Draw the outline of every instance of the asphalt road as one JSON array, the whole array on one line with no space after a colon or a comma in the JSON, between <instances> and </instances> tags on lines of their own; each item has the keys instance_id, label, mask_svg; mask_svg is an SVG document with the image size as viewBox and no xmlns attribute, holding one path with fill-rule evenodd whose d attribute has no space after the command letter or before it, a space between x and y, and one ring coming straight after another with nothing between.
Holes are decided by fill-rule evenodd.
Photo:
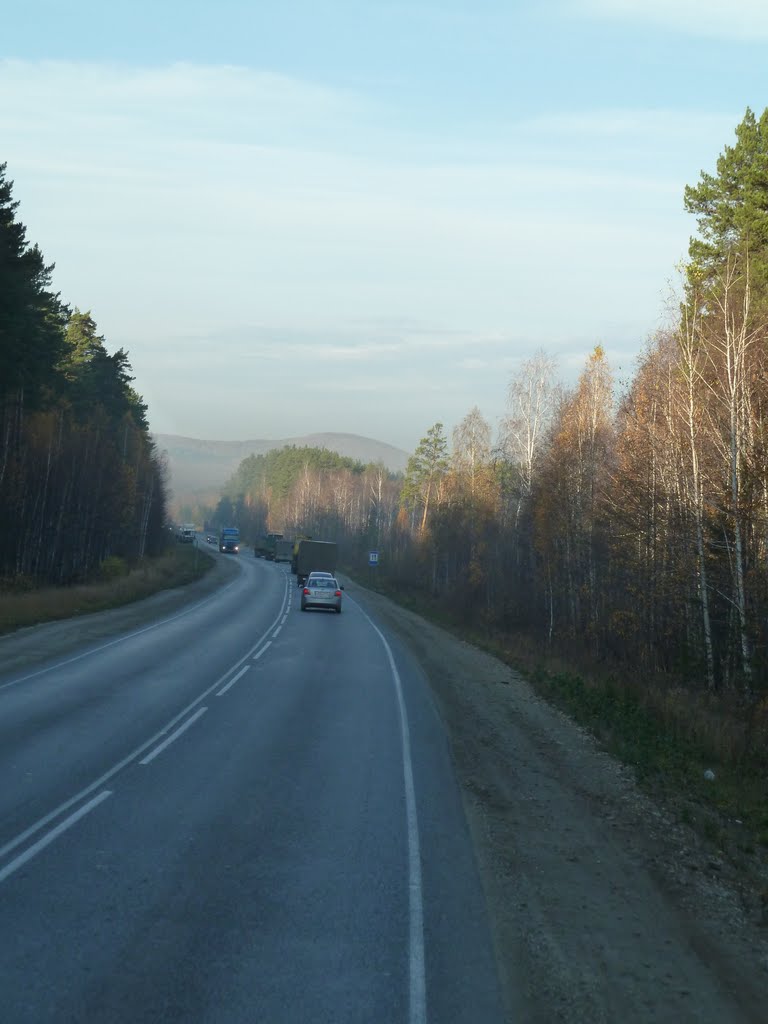
<instances>
[{"instance_id":1,"label":"asphalt road","mask_svg":"<svg viewBox=\"0 0 768 1024\"><path fill-rule=\"evenodd\" d=\"M0 670L0 987L3 1022L308 1022L412 1024L503 1020L486 911L444 731L419 665L411 654L348 597L342 614L299 611L297 589L286 569L242 554L237 577L219 592L169 617L71 648L57 660Z\"/></svg>"}]
</instances>

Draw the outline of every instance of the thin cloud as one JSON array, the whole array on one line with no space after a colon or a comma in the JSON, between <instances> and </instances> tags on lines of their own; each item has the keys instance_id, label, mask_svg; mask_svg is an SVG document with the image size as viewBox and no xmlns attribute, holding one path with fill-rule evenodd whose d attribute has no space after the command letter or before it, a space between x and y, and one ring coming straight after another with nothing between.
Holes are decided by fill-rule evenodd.
<instances>
[{"instance_id":1,"label":"thin cloud","mask_svg":"<svg viewBox=\"0 0 768 1024\"><path fill-rule=\"evenodd\" d=\"M293 375L332 363L347 365L368 364L370 368L379 367L395 360L401 365L415 366L421 356L426 358L428 366L437 354L447 357L468 351L495 354L500 347L510 345L509 337L448 330L440 332L414 326L393 336L387 329L362 324L356 328L346 328L347 338L341 339L346 329L329 327L279 327L235 328L216 332L215 336L203 330L178 336L164 343L162 354L155 355L155 363L168 369L178 365L181 355L186 366L196 364L202 367L209 364L211 347L218 347L226 350L228 359L236 360L239 365L261 364L265 361L291 366ZM456 365L476 368L490 366L489 359L468 356Z\"/></svg>"},{"instance_id":2,"label":"thin cloud","mask_svg":"<svg viewBox=\"0 0 768 1024\"><path fill-rule=\"evenodd\" d=\"M284 75L235 66L176 63L162 67L130 67L122 64L0 59L0 97L13 99L13 109L18 112L39 107L40 101L50 102L52 87L61 100L81 101L87 111L99 111L116 121L132 116L147 117L159 108L177 115L196 115L199 124L205 124L209 113L215 109L218 126L242 128L245 117L255 132L266 126L281 125L283 129L305 128L308 122L342 116L359 116L368 111L371 103L348 91L333 89ZM82 108L72 107L67 110L67 117L77 117ZM174 122L165 122L164 127L173 135ZM188 129L190 123L182 122L183 130Z\"/></svg>"},{"instance_id":3,"label":"thin cloud","mask_svg":"<svg viewBox=\"0 0 768 1024\"><path fill-rule=\"evenodd\" d=\"M768 6L764 0L649 0L576 0L567 6L577 13L608 20L651 24L681 34L722 38L752 42L768 39Z\"/></svg>"},{"instance_id":4,"label":"thin cloud","mask_svg":"<svg viewBox=\"0 0 768 1024\"><path fill-rule=\"evenodd\" d=\"M596 110L546 114L519 121L518 130L533 138L567 137L592 141L609 139L654 140L658 143L712 137L730 134L739 116L698 110L615 108L608 107Z\"/></svg>"}]
</instances>

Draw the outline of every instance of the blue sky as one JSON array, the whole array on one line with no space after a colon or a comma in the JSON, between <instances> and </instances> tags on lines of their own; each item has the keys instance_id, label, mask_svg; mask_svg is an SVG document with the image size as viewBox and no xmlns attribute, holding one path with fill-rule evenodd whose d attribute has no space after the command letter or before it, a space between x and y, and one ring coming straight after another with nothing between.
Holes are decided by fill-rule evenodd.
<instances>
[{"instance_id":1,"label":"blue sky","mask_svg":"<svg viewBox=\"0 0 768 1024\"><path fill-rule=\"evenodd\" d=\"M683 189L714 165L748 106L763 111L768 83L768 5L761 0L598 0L374 2L134 2L129 5L31 0L6 12L0 52L0 148L29 237L55 265L54 284L69 304L91 310L110 347L127 349L155 431L215 439L280 438L317 430L359 433L410 449L437 419L450 430L476 404L494 427L505 410L506 386L520 364L541 347L557 359L563 380L572 383L596 343L604 345L618 379L628 379L647 337L663 323L669 288L696 224L683 210Z\"/></svg>"}]
</instances>

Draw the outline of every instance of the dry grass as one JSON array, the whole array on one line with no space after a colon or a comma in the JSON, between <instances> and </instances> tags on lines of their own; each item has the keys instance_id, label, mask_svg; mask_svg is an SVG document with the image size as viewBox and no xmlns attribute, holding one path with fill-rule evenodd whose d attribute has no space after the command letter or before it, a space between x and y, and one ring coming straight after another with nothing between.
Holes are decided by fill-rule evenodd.
<instances>
[{"instance_id":1,"label":"dry grass","mask_svg":"<svg viewBox=\"0 0 768 1024\"><path fill-rule=\"evenodd\" d=\"M436 603L413 591L406 593L389 581L376 580L375 589L493 654L524 675L541 695L561 708L592 732L603 747L634 769L639 782L651 793L675 807L679 815L736 862L753 857L764 862L768 839L768 700L747 702L735 694L709 694L686 687L668 678L643 675L626 665L595 664L582 650L547 650L532 636L468 628ZM705 771L714 772L714 779L705 778ZM359 579L365 587L371 582Z\"/></svg>"},{"instance_id":2,"label":"dry grass","mask_svg":"<svg viewBox=\"0 0 768 1024\"><path fill-rule=\"evenodd\" d=\"M19 580L0 588L0 634L11 632L19 628L87 613L115 608L149 596L159 591L187 584L204 575L213 566L213 559L205 552L179 545L158 558L144 560L141 565L123 574L116 574L114 565L108 566L107 578L99 582L63 587L33 588Z\"/></svg>"},{"instance_id":3,"label":"dry grass","mask_svg":"<svg viewBox=\"0 0 768 1024\"><path fill-rule=\"evenodd\" d=\"M747 702L734 695L712 695L683 687L661 677L652 679L635 675L625 666L608 670L576 657L544 653L526 636L473 636L473 640L524 674L541 694L557 705L592 732L604 748L634 768L638 780L643 787L675 808L678 815L733 861L748 869L750 862L764 864L768 835L768 702Z\"/></svg>"}]
</instances>

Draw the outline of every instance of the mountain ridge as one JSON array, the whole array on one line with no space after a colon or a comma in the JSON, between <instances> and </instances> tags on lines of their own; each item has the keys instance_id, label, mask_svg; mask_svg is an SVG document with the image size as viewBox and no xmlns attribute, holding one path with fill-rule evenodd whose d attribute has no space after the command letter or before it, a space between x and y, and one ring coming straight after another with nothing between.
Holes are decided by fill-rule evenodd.
<instances>
[{"instance_id":1,"label":"mountain ridge","mask_svg":"<svg viewBox=\"0 0 768 1024\"><path fill-rule=\"evenodd\" d=\"M170 477L169 483L173 499L177 501L220 489L235 471L242 460L252 455L258 455L288 446L325 448L365 463L382 463L391 472L404 472L409 456L407 452L387 443L355 434L325 432L280 439L253 439L241 441L222 441L193 438L182 435L154 433L153 437L159 452L166 454Z\"/></svg>"}]
</instances>

